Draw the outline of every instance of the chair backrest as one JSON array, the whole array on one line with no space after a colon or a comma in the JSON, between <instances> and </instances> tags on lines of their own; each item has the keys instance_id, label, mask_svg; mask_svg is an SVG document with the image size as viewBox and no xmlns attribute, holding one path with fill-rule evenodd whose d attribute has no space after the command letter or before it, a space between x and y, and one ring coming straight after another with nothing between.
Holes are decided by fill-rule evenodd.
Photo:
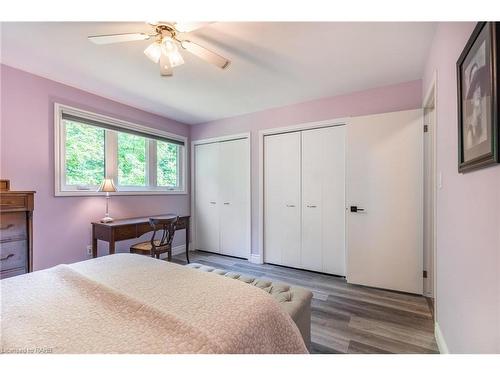
<instances>
[{"instance_id":1,"label":"chair backrest","mask_svg":"<svg viewBox=\"0 0 500 375\"><path fill-rule=\"evenodd\" d=\"M174 216L170 218L150 218L149 222L153 230L153 234L151 239L152 251L154 252L163 250L171 245L174 237L176 224L178 220L178 216ZM154 242L158 232L162 232L158 239L159 242Z\"/></svg>"}]
</instances>

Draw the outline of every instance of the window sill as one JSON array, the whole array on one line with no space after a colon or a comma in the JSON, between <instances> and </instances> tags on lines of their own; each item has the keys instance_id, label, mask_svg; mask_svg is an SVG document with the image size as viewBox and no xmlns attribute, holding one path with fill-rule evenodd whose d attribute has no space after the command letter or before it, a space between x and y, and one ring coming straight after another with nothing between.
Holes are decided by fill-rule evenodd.
<instances>
[{"instance_id":1,"label":"window sill","mask_svg":"<svg viewBox=\"0 0 500 375\"><path fill-rule=\"evenodd\" d=\"M121 191L110 193L110 196L145 196L149 195L153 196L164 195L187 195L187 190L173 190L171 191ZM87 196L105 196L105 193L101 192L93 191L87 191L83 190L81 191L58 191L53 194L57 197L61 197L80 196L80 197Z\"/></svg>"}]
</instances>

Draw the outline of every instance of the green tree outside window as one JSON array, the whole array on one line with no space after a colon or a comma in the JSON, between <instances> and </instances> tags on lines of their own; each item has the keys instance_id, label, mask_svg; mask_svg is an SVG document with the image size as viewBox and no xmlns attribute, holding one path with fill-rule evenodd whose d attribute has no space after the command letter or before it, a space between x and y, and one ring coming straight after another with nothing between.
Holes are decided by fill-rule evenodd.
<instances>
[{"instance_id":1,"label":"green tree outside window","mask_svg":"<svg viewBox=\"0 0 500 375\"><path fill-rule=\"evenodd\" d=\"M157 185L162 187L169 186L177 186L178 180L177 166L178 156L178 150L179 146L174 144L158 141L157 142Z\"/></svg>"},{"instance_id":2,"label":"green tree outside window","mask_svg":"<svg viewBox=\"0 0 500 375\"><path fill-rule=\"evenodd\" d=\"M66 181L66 185L98 185L102 182L105 172L105 159L104 154L105 130L93 126L67 121L65 123L66 128L65 151Z\"/></svg>"},{"instance_id":3,"label":"green tree outside window","mask_svg":"<svg viewBox=\"0 0 500 375\"><path fill-rule=\"evenodd\" d=\"M125 186L146 186L146 138L126 133L118 133L118 185Z\"/></svg>"}]
</instances>

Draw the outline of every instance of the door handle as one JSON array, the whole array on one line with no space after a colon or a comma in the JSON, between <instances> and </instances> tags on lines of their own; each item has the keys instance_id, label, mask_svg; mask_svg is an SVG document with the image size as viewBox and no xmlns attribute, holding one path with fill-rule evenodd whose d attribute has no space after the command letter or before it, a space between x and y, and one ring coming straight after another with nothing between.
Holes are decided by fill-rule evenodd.
<instances>
[{"instance_id":1,"label":"door handle","mask_svg":"<svg viewBox=\"0 0 500 375\"><path fill-rule=\"evenodd\" d=\"M317 208L317 206L315 205L306 205L307 208Z\"/></svg>"},{"instance_id":2,"label":"door handle","mask_svg":"<svg viewBox=\"0 0 500 375\"><path fill-rule=\"evenodd\" d=\"M225 202L222 204L226 205L230 205L230 202Z\"/></svg>"},{"instance_id":3,"label":"door handle","mask_svg":"<svg viewBox=\"0 0 500 375\"><path fill-rule=\"evenodd\" d=\"M350 206L350 211L354 213L359 212L363 212L366 210L363 208L361 208L357 206Z\"/></svg>"},{"instance_id":4,"label":"door handle","mask_svg":"<svg viewBox=\"0 0 500 375\"><path fill-rule=\"evenodd\" d=\"M296 206L292 204L286 204L286 207L293 208Z\"/></svg>"},{"instance_id":5,"label":"door handle","mask_svg":"<svg viewBox=\"0 0 500 375\"><path fill-rule=\"evenodd\" d=\"M1 258L0 257L0 261L4 261L9 259L10 258L14 256L14 254L10 254L5 257Z\"/></svg>"},{"instance_id":6,"label":"door handle","mask_svg":"<svg viewBox=\"0 0 500 375\"><path fill-rule=\"evenodd\" d=\"M214 204L213 205L217 203L214 201L210 201L210 204Z\"/></svg>"}]
</instances>

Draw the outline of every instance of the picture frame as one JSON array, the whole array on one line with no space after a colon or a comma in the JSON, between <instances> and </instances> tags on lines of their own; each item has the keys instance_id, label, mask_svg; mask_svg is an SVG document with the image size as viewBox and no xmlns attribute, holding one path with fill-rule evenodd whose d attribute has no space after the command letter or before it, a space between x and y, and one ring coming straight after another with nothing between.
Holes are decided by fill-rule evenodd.
<instances>
[{"instance_id":1,"label":"picture frame","mask_svg":"<svg viewBox=\"0 0 500 375\"><path fill-rule=\"evenodd\" d=\"M500 163L499 144L499 87L499 58L498 53L500 37L500 22L479 22L474 29L456 64L457 72L458 116L458 172L464 173Z\"/></svg>"}]
</instances>

